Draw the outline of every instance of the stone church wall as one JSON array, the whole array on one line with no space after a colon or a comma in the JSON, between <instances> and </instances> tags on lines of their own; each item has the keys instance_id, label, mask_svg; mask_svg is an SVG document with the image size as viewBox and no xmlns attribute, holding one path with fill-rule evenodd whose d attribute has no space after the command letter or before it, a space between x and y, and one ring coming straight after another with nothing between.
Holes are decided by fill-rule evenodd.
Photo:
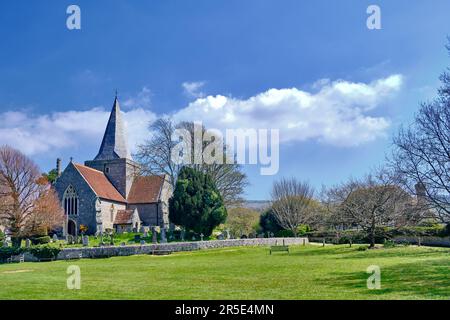
<instances>
[{"instance_id":1,"label":"stone church wall","mask_svg":"<svg viewBox=\"0 0 450 320\"><path fill-rule=\"evenodd\" d=\"M103 230L108 229L113 229L113 226L116 215L118 210L124 210L126 209L126 205L124 204L113 202L107 200L101 199L101 207L103 226Z\"/></svg>"},{"instance_id":2,"label":"stone church wall","mask_svg":"<svg viewBox=\"0 0 450 320\"><path fill-rule=\"evenodd\" d=\"M134 178L137 171L137 164L132 161L128 159L116 159L112 160L100 160L86 161L85 165L92 168L105 173L105 174L118 191L121 193L124 198L127 198Z\"/></svg>"},{"instance_id":3,"label":"stone church wall","mask_svg":"<svg viewBox=\"0 0 450 320\"><path fill-rule=\"evenodd\" d=\"M70 216L69 218L75 221L77 228L82 224L87 226L89 234L95 233L96 227L96 221L95 217L96 215L95 204L97 197L96 195L81 176L72 163L70 163L61 176L57 180L54 185L54 187L62 204L64 193L70 185L76 190L78 197L79 207L77 216Z\"/></svg>"},{"instance_id":4,"label":"stone church wall","mask_svg":"<svg viewBox=\"0 0 450 320\"><path fill-rule=\"evenodd\" d=\"M162 215L161 209L159 209L159 211L158 215L157 214L157 208L161 206L153 202L153 204L132 204L128 205L128 208L132 210L137 209L143 226L159 226L162 221L161 217ZM159 221L157 221L157 217L158 216Z\"/></svg>"}]
</instances>

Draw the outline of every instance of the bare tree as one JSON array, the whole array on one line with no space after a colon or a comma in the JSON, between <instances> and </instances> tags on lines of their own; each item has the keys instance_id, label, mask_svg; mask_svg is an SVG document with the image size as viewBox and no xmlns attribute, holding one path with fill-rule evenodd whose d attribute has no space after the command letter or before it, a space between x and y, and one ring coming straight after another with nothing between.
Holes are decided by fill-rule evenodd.
<instances>
[{"instance_id":1,"label":"bare tree","mask_svg":"<svg viewBox=\"0 0 450 320\"><path fill-rule=\"evenodd\" d=\"M392 177L382 170L375 174L369 175L359 180L353 179L327 190L326 202L332 218L336 224L347 227L356 227L360 228L367 233L370 239L370 247L374 248L377 231L382 227L398 227L417 222L420 218L420 210L417 210L416 202L408 193L396 184Z\"/></svg>"},{"instance_id":2,"label":"bare tree","mask_svg":"<svg viewBox=\"0 0 450 320\"><path fill-rule=\"evenodd\" d=\"M58 197L55 190L51 186L45 177L39 180L39 183L43 183L45 188L40 196L35 203L34 209L28 220L24 229L24 233L26 236L41 235L45 235L49 232L63 225L64 219L64 211L60 204Z\"/></svg>"},{"instance_id":3,"label":"bare tree","mask_svg":"<svg viewBox=\"0 0 450 320\"><path fill-rule=\"evenodd\" d=\"M195 144L194 125L192 122L184 122L174 125L171 119L165 118L156 120L150 127L152 137L143 144L139 146L135 157L141 165L144 174L166 174L174 189L178 174L183 165L192 167L202 172L210 175L220 192L226 206L235 205L242 201L241 196L247 183L247 178L238 164L234 163L229 164L226 160L226 152L224 152L224 159L223 163L202 164L195 164L194 157L194 152L201 152L212 142L201 141L202 150L192 150L191 155L191 161L187 164L177 164L172 157L174 151L178 141L174 141L174 134L176 129L185 129L190 132L191 140L191 148L193 149ZM207 128L201 127L203 135Z\"/></svg>"},{"instance_id":4,"label":"bare tree","mask_svg":"<svg viewBox=\"0 0 450 320\"><path fill-rule=\"evenodd\" d=\"M412 193L421 198L442 222L449 223L450 219L450 73L449 69L440 76L442 86L438 92L438 96L434 101L422 104L413 124L407 128L401 128L394 140L395 147L390 162L393 169L402 179L403 185ZM447 47L450 53L450 45Z\"/></svg>"},{"instance_id":5,"label":"bare tree","mask_svg":"<svg viewBox=\"0 0 450 320\"><path fill-rule=\"evenodd\" d=\"M172 154L177 142L172 139L175 131L175 127L170 119L166 118L160 118L150 125L149 129L150 131L151 137L138 147L135 157L141 165L141 174L154 175L165 174L169 179L170 184L175 188L176 179L181 167L181 166L172 161Z\"/></svg>"},{"instance_id":6,"label":"bare tree","mask_svg":"<svg viewBox=\"0 0 450 320\"><path fill-rule=\"evenodd\" d=\"M303 224L306 224L312 220L312 212L311 207L313 200L314 190L310 184L306 182L301 182L294 178L288 179L284 179L274 182L271 193L272 203L272 211L278 222L284 229L291 230L296 237L298 233L298 227Z\"/></svg>"},{"instance_id":7,"label":"bare tree","mask_svg":"<svg viewBox=\"0 0 450 320\"><path fill-rule=\"evenodd\" d=\"M0 221L9 231L12 235L15 245L20 244L20 239L28 235L30 223L37 214L44 214L43 210L42 202L49 194L49 183L43 183L41 174L35 164L28 158L20 152L8 146L2 146L0 150ZM59 212L59 200L51 206L46 205L45 214L54 214L53 209Z\"/></svg>"}]
</instances>

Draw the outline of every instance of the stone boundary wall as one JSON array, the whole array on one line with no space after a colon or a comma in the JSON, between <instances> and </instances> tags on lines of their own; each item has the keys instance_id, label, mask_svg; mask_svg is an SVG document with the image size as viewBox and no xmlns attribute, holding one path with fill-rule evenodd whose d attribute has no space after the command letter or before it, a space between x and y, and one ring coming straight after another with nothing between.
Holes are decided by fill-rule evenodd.
<instances>
[{"instance_id":1,"label":"stone boundary wall","mask_svg":"<svg viewBox=\"0 0 450 320\"><path fill-rule=\"evenodd\" d=\"M420 237L420 244L424 246L431 246L446 247L450 247L450 237ZM392 240L397 243L407 243L415 245L419 245L419 237L414 237L401 236L393 238L395 239Z\"/></svg>"},{"instance_id":2,"label":"stone boundary wall","mask_svg":"<svg viewBox=\"0 0 450 320\"><path fill-rule=\"evenodd\" d=\"M150 254L154 251L162 250L166 250L174 252L189 251L218 248L246 246L268 246L277 244L282 246L283 242L287 245L305 245L309 243L307 238L258 238L254 239L244 239L222 240L187 242L179 242L152 244L140 245L114 246L94 247L66 248L61 250L57 256L57 260L74 259L79 258L81 253L82 258L100 258L116 256L126 256L142 254ZM37 261L31 256L26 256L26 261Z\"/></svg>"}]
</instances>

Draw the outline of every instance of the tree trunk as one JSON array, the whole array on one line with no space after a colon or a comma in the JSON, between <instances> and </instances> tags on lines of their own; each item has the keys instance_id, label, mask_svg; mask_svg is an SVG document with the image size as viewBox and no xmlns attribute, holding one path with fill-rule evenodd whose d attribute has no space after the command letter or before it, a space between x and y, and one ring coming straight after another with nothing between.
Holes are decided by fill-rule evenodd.
<instances>
[{"instance_id":1,"label":"tree trunk","mask_svg":"<svg viewBox=\"0 0 450 320\"><path fill-rule=\"evenodd\" d=\"M370 244L369 248L374 248L375 246L375 231L373 230L371 230L370 235Z\"/></svg>"}]
</instances>

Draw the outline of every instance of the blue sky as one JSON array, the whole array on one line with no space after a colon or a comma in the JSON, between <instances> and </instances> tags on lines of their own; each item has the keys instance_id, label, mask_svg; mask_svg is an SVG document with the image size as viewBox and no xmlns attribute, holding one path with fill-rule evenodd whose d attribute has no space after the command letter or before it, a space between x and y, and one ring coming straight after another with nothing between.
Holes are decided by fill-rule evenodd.
<instances>
[{"instance_id":1,"label":"blue sky","mask_svg":"<svg viewBox=\"0 0 450 320\"><path fill-rule=\"evenodd\" d=\"M438 85L438 75L450 62L444 46L450 30L450 2L446 0L422 1L364 1L360 0L324 1L276 0L113 1L18 1L3 2L0 11L0 117L0 144L8 143L28 154L45 170L52 168L58 155L67 163L70 156L79 162L93 158L98 150L116 87L128 122L131 144L145 139L145 125L159 116L169 114L182 119L203 120L210 126L224 126L220 118L228 108L237 120L229 125L235 127L279 128L281 137L280 170L276 176L260 176L258 166L245 166L250 182L246 197L250 199L264 199L268 197L272 181L283 176L296 176L309 181L318 187L332 184L352 176L359 176L382 162L390 147L392 135L401 123L410 123L419 102L432 98ZM66 7L75 3L81 7L82 30L66 29ZM380 5L382 15L382 30L368 30L366 8L371 4ZM315 111L303 113L301 98L306 92L317 105ZM212 112L202 117L206 108L217 101L219 96L227 98L220 112ZM361 96L342 93L342 87L361 90ZM307 129L287 129L293 123L302 123ZM269 111L263 101L278 99Z\"/></svg>"}]
</instances>

